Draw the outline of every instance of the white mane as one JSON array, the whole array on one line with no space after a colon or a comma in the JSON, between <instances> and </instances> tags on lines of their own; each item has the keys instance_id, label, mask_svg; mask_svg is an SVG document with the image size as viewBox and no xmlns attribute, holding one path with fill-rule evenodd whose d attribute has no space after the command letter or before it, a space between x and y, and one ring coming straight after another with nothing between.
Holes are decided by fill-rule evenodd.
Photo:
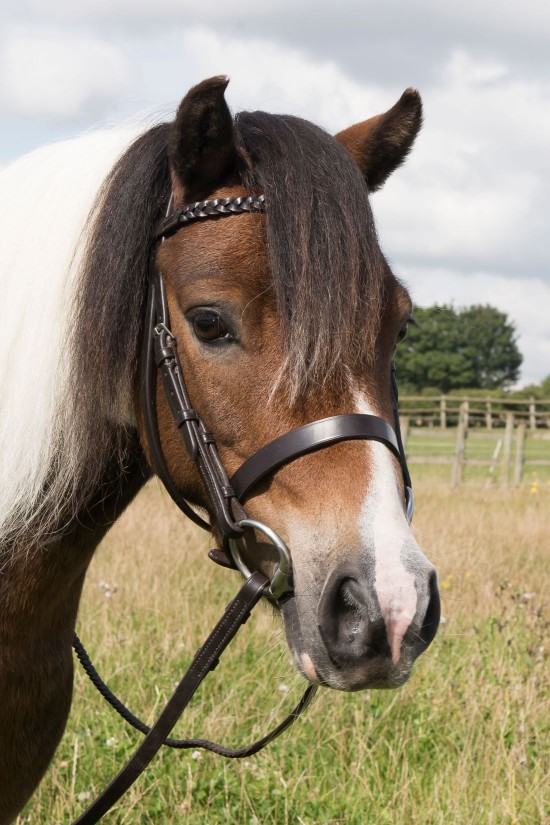
<instances>
[{"instance_id":1,"label":"white mane","mask_svg":"<svg viewBox=\"0 0 550 825\"><path fill-rule=\"evenodd\" d=\"M55 526L56 512L66 506L80 472L79 456L82 433L70 414L70 394L68 384L70 349L65 347L75 306L74 295L81 256L85 247L86 221L102 183L118 158L136 136L136 130L112 130L50 145L22 157L0 172L0 548L31 531L33 535Z\"/></svg>"}]
</instances>

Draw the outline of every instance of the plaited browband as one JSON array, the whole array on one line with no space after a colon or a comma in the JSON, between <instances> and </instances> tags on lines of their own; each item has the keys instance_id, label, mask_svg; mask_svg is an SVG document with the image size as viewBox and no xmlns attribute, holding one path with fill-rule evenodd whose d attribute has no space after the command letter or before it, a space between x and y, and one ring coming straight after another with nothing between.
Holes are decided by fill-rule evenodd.
<instances>
[{"instance_id":1,"label":"plaited browband","mask_svg":"<svg viewBox=\"0 0 550 825\"><path fill-rule=\"evenodd\" d=\"M157 241L172 235L182 227L196 220L226 216L243 213L265 212L265 195L251 195L231 198L214 199L196 202L186 206L179 210L168 215L154 226L153 240Z\"/></svg>"}]
</instances>

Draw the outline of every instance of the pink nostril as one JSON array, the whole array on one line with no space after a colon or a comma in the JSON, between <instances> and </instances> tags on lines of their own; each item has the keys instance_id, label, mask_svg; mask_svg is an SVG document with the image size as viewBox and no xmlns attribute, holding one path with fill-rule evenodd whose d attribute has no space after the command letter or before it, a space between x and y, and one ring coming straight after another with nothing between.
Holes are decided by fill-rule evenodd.
<instances>
[{"instance_id":1,"label":"pink nostril","mask_svg":"<svg viewBox=\"0 0 550 825\"><path fill-rule=\"evenodd\" d=\"M404 614L400 614L397 618L391 617L385 620L388 642L391 652L393 664L397 664L400 658L402 642L405 635L411 624L411 619Z\"/></svg>"},{"instance_id":2,"label":"pink nostril","mask_svg":"<svg viewBox=\"0 0 550 825\"><path fill-rule=\"evenodd\" d=\"M412 610L412 604L408 610L404 609L405 600L401 598L401 604L391 602L381 610L385 625L388 644L392 656L392 660L395 665L399 662L403 640L408 632L422 644L424 649L430 644L435 635L439 624L440 608L436 574L434 570L430 575L428 601L425 610L424 617L419 627L415 620L416 608Z\"/></svg>"},{"instance_id":3,"label":"pink nostril","mask_svg":"<svg viewBox=\"0 0 550 825\"><path fill-rule=\"evenodd\" d=\"M301 655L301 661L303 670L310 680L317 682L320 680L315 669L313 662L311 658L306 652Z\"/></svg>"}]
</instances>

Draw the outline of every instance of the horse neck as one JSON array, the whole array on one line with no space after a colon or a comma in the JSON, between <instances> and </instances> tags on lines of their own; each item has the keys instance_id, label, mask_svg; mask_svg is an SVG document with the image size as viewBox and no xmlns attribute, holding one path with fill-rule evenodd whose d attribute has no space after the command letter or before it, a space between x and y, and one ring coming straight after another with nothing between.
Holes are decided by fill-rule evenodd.
<instances>
[{"instance_id":1,"label":"horse neck","mask_svg":"<svg viewBox=\"0 0 550 825\"><path fill-rule=\"evenodd\" d=\"M4 562L0 578L0 747L0 825L6 825L13 820L33 792L48 766L64 730L71 703L73 674L71 643L84 577L95 549L107 531L145 482L148 473L141 451L137 446L122 478L118 465L107 470L100 486L85 508L55 538L36 547L18 548L10 554L4 550Z\"/></svg>"}]
</instances>

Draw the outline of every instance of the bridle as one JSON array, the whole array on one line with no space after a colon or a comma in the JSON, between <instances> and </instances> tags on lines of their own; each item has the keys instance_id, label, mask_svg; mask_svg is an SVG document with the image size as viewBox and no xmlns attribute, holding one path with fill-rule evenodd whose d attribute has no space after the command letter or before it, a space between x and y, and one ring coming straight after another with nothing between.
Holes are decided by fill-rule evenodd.
<instances>
[{"instance_id":1,"label":"bridle","mask_svg":"<svg viewBox=\"0 0 550 825\"><path fill-rule=\"evenodd\" d=\"M382 417L366 414L343 414L315 421L296 428L270 442L248 458L229 480L218 454L214 435L207 429L191 404L177 350L176 339L171 331L169 313L162 274L152 262L147 303L142 372L142 404L148 441L156 471L176 503L196 524L210 531L212 526L201 518L182 497L170 475L163 454L158 431L156 411L156 369L160 370L166 399L175 423L179 430L188 456L197 465L211 501L216 525L230 554L225 563L238 567L246 578L249 574L240 556L237 539L241 538L245 529L253 529L243 507L244 500L258 483L271 476L282 466L307 453L324 448L340 441L358 439L380 441L400 460L405 490L407 519L411 522L414 506L412 487L399 427L398 395L394 364L391 373L391 389L394 430ZM264 195L253 196L217 199L197 202L169 214L155 226L153 237L154 247L193 221L266 211ZM269 595L276 599L291 591L290 556L282 541L270 528L255 522L253 528L262 531L275 545L280 555L279 567L288 566L288 576L274 574L277 584L272 580Z\"/></svg>"},{"instance_id":2,"label":"bridle","mask_svg":"<svg viewBox=\"0 0 550 825\"><path fill-rule=\"evenodd\" d=\"M155 254L159 244L191 222L240 214L265 212L264 195L197 201L177 211L171 211L172 200L165 216L153 229L142 360L141 402L148 445L154 470L179 508L196 524L209 532L216 526L223 548L209 552L210 558L223 566L237 568L245 578L245 583L197 654L154 726L149 728L122 705L98 675L76 635L74 644L78 657L95 685L122 716L146 736L140 747L115 778L73 825L91 825L99 820L137 778L163 744L178 748L202 747L229 758L240 758L257 752L290 726L308 705L317 689L317 685L309 685L298 705L274 730L248 747L232 749L204 740L172 740L168 735L202 680L217 665L219 657L263 595L279 605L293 593L291 556L286 544L269 526L248 517L244 505L247 496L261 481L274 475L279 468L306 454L345 440L373 440L384 444L399 460L404 483L406 517L411 522L414 506L413 493L399 426L397 382L393 363L391 370L391 395L394 429L381 417L365 414L343 414L311 422L291 430L268 443L247 459L230 479L219 456L214 434L207 428L191 403L171 326L163 277L155 262ZM189 459L196 464L210 500L214 525L203 519L184 498L170 475L162 449L157 422L157 370L161 377L165 397ZM242 557L239 544L247 530L259 532L276 548L278 559L270 579L258 572L251 573Z\"/></svg>"}]
</instances>

